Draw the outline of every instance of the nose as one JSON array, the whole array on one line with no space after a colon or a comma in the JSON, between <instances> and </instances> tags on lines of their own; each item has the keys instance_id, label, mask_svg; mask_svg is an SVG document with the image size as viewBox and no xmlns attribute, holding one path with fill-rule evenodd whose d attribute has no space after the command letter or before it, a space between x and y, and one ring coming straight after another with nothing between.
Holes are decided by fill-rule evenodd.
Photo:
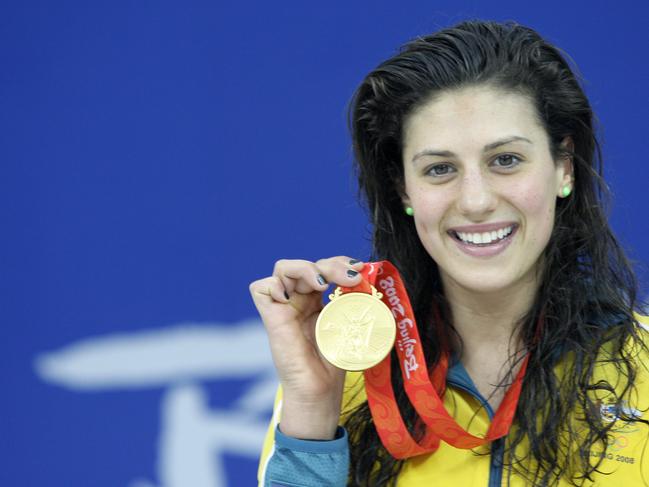
<instances>
[{"instance_id":1,"label":"nose","mask_svg":"<svg viewBox=\"0 0 649 487\"><path fill-rule=\"evenodd\" d=\"M460 212L473 221L481 221L496 209L497 197L490 181L478 168L477 170L468 171L463 174L459 186L457 200L457 205Z\"/></svg>"}]
</instances>

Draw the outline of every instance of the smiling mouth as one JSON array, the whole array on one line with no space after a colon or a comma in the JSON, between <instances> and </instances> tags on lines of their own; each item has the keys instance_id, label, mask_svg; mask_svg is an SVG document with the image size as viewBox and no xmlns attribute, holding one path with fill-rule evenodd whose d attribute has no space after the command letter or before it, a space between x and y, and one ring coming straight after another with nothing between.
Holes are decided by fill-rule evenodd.
<instances>
[{"instance_id":1,"label":"smiling mouth","mask_svg":"<svg viewBox=\"0 0 649 487\"><path fill-rule=\"evenodd\" d=\"M488 232L460 232L453 230L449 230L448 233L456 240L464 244L479 247L487 247L510 239L519 225L513 224L499 229Z\"/></svg>"}]
</instances>

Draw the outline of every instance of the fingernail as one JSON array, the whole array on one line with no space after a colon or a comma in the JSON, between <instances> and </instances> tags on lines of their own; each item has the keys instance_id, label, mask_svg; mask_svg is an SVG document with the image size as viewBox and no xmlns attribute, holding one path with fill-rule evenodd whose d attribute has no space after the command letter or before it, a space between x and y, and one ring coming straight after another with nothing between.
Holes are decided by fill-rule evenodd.
<instances>
[{"instance_id":1,"label":"fingernail","mask_svg":"<svg viewBox=\"0 0 649 487\"><path fill-rule=\"evenodd\" d=\"M326 285L327 283L326 279L320 274L317 275L317 280L320 285Z\"/></svg>"},{"instance_id":2,"label":"fingernail","mask_svg":"<svg viewBox=\"0 0 649 487\"><path fill-rule=\"evenodd\" d=\"M287 300L289 300L289 296L287 292L285 291L284 290L284 295Z\"/></svg>"},{"instance_id":3,"label":"fingernail","mask_svg":"<svg viewBox=\"0 0 649 487\"><path fill-rule=\"evenodd\" d=\"M349 265L354 265L361 262L360 260L356 259L352 259L349 261Z\"/></svg>"},{"instance_id":4,"label":"fingernail","mask_svg":"<svg viewBox=\"0 0 649 487\"><path fill-rule=\"evenodd\" d=\"M358 274L358 272L350 269L351 270L347 270L347 275L349 278L353 278L357 276Z\"/></svg>"}]
</instances>

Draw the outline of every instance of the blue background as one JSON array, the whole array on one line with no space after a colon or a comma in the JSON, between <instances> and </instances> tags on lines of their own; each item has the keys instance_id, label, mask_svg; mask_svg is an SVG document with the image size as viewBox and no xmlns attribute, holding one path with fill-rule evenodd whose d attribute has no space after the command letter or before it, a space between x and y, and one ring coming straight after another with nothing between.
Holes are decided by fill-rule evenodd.
<instances>
[{"instance_id":1,"label":"blue background","mask_svg":"<svg viewBox=\"0 0 649 487\"><path fill-rule=\"evenodd\" d=\"M368 256L368 224L356 201L346 120L347 101L365 74L407 40L470 17L513 20L532 26L575 58L604 131L603 144L607 177L615 196L611 223L635 261L649 262L647 133L649 113L648 4L644 2L472 2L466 1L258 2L57 2L27 0L0 5L0 214L3 236L0 251L0 307L3 333L0 342L0 485L124 487L137 477L159 483L156 472L162 388L80 392L48 383L37 372L34 361L41 353L58 350L82 339L160 329L182 322L217 323L224 329L256 315L247 290L248 283L271 272L274 260L283 257L315 259L332 255ZM227 410L253 376L204 380L212 409ZM250 456L225 453L228 485L255 485L256 460Z\"/></svg>"}]
</instances>

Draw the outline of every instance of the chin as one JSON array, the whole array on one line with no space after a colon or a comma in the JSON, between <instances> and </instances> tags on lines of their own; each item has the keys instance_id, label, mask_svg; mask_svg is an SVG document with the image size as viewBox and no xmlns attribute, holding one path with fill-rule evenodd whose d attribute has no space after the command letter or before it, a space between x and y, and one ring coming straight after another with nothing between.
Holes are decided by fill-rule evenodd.
<instances>
[{"instance_id":1,"label":"chin","mask_svg":"<svg viewBox=\"0 0 649 487\"><path fill-rule=\"evenodd\" d=\"M466 289L476 294L496 294L501 293L506 291L512 287L513 283L491 282L484 282L479 285L465 286Z\"/></svg>"},{"instance_id":2,"label":"chin","mask_svg":"<svg viewBox=\"0 0 649 487\"><path fill-rule=\"evenodd\" d=\"M471 272L461 273L448 273L447 276L458 285L465 290L477 294L498 294L521 286L522 282L521 280L522 276L507 272L503 272L502 268L491 269L486 272L477 272L474 268Z\"/></svg>"}]
</instances>

